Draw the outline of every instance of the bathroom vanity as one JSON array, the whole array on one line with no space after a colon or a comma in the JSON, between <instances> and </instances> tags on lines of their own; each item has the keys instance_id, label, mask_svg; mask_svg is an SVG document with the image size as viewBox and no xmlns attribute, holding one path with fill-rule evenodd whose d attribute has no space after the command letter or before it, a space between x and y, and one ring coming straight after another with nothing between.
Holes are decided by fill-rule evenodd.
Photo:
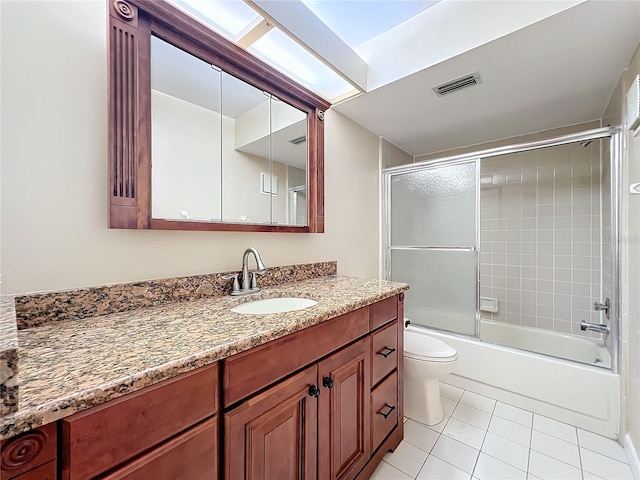
<instances>
[{"instance_id":1,"label":"bathroom vanity","mask_svg":"<svg viewBox=\"0 0 640 480\"><path fill-rule=\"evenodd\" d=\"M26 350L21 409L0 419L3 439L1 479L172 478L196 479L227 478L368 478L386 452L396 447L403 437L402 366L402 321L405 284L343 277L325 277L270 288L257 294L263 298L290 296L314 297L319 304L303 310L262 315L247 315L230 312L230 308L252 298L219 297L121 313L21 331ZM152 353L143 363L134 354L141 345L154 340L134 340L131 329L138 326L141 337L156 329L154 337L175 334L157 330L156 319L170 331L180 324L185 336L166 350L185 355L167 362L166 351ZM120 337L124 345L96 346L92 362L76 351L83 333L87 342L96 329L109 340L114 330L126 329L132 338ZM61 373L77 374L94 363L95 380L85 371L82 381L51 380L49 399L45 402L45 392L36 393L36 377L57 364ZM35 373L28 363L50 346L39 342L56 328L56 340L66 336L69 344L60 347L58 360L44 356ZM92 385L103 368L129 371L129 376ZM207 350L199 346L217 337ZM110 348L112 355L102 357Z\"/></svg>"}]
</instances>

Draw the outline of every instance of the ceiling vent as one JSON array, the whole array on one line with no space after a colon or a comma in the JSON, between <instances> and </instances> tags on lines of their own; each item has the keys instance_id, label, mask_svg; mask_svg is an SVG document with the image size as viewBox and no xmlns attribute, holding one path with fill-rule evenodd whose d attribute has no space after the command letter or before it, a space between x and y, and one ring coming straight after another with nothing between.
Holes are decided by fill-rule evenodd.
<instances>
[{"instance_id":1,"label":"ceiling vent","mask_svg":"<svg viewBox=\"0 0 640 480\"><path fill-rule=\"evenodd\" d=\"M440 97L457 91L475 85L482 83L480 76L478 71L471 74L466 75L455 79L446 83L433 87L434 92Z\"/></svg>"},{"instance_id":2,"label":"ceiling vent","mask_svg":"<svg viewBox=\"0 0 640 480\"><path fill-rule=\"evenodd\" d=\"M302 143L306 142L306 135L301 135L301 136L290 139L289 142L295 145L298 145Z\"/></svg>"}]
</instances>

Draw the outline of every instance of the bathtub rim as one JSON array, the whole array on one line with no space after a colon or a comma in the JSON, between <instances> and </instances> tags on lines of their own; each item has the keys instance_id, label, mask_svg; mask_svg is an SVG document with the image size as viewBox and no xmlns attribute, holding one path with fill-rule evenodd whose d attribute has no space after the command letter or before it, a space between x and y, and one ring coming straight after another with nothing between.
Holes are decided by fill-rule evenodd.
<instances>
[{"instance_id":1,"label":"bathtub rim","mask_svg":"<svg viewBox=\"0 0 640 480\"><path fill-rule=\"evenodd\" d=\"M445 336L451 336L461 340L468 341L477 344L484 345L488 345L492 347L516 353L532 355L555 360L574 366L589 368L614 374L619 376L619 373L613 371L612 366L608 366L581 362L564 358L549 354L537 352L533 351L505 345L489 341L473 336L452 332L447 330L430 327L415 323L410 323L407 327L406 321L411 319L405 318L405 330L416 331L424 333L432 331ZM570 336L561 332L554 332L554 334Z\"/></svg>"}]
</instances>

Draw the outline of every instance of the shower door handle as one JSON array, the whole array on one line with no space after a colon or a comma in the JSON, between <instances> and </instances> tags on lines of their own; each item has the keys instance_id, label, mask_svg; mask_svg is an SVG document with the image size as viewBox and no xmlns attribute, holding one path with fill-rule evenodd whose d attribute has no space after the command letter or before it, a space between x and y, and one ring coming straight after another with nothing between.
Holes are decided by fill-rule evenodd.
<instances>
[{"instance_id":1,"label":"shower door handle","mask_svg":"<svg viewBox=\"0 0 640 480\"><path fill-rule=\"evenodd\" d=\"M604 311L607 319L610 319L610 309L611 305L610 300L609 298L606 298L604 303L598 302L599 301L594 302L593 306L595 311Z\"/></svg>"}]
</instances>

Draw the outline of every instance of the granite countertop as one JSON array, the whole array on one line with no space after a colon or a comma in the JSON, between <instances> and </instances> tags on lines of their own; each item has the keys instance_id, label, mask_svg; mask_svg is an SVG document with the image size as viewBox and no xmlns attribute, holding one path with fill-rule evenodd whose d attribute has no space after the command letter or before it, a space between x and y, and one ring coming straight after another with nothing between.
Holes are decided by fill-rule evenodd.
<instances>
[{"instance_id":1,"label":"granite countertop","mask_svg":"<svg viewBox=\"0 0 640 480\"><path fill-rule=\"evenodd\" d=\"M318 278L266 288L257 294L241 297L228 296L202 299L134 310L78 320L72 320L18 331L19 379L19 410L0 418L0 439L7 438L197 368L402 292L409 288L406 284L388 281L337 276ZM244 302L265 298L295 296L316 299L318 304L303 310L265 315L245 315L231 312L230 308Z\"/></svg>"},{"instance_id":2,"label":"granite countertop","mask_svg":"<svg viewBox=\"0 0 640 480\"><path fill-rule=\"evenodd\" d=\"M18 340L14 299L12 296L2 296L0 299L0 417L10 413L18 407Z\"/></svg>"}]
</instances>

